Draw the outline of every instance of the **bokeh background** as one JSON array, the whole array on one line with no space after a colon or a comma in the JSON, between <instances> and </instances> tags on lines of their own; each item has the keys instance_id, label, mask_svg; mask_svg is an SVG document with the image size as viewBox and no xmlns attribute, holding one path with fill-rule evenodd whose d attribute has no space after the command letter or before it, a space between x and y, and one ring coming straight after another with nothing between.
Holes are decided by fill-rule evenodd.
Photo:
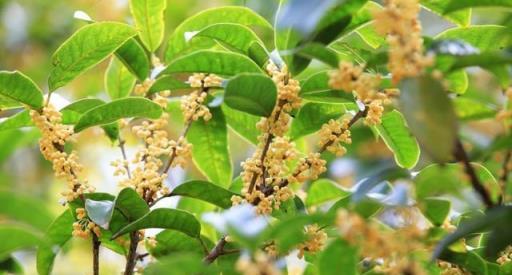
<instances>
[{"instance_id":1,"label":"bokeh background","mask_svg":"<svg viewBox=\"0 0 512 275\"><path fill-rule=\"evenodd\" d=\"M131 22L128 7L128 0L0 0L0 70L19 70L31 77L46 91L46 82L51 65L50 58L55 49L78 28L86 23L73 18L74 11L81 10L100 22L105 20ZM50 165L38 152L38 131L32 128L0 131L0 189L28 199L40 205L42 213L27 213L27 215L41 215L40 227L42 228L65 209L59 203L60 193L66 186L54 179ZM382 142L375 139L373 133L367 127L356 127L353 132L354 144L350 146L348 156L341 159L330 159L330 171L325 175L345 186L350 186L366 175L378 165L393 162L393 156ZM98 191L116 193L119 189L110 162L120 158L120 151L96 128L79 135L74 146L78 151L81 162L86 168L85 172L89 181ZM199 11L212 7L227 5L247 5L272 22L277 6L278 0L169 0L166 12L166 34L169 35L180 22ZM104 74L108 62L106 61L80 77L64 88L58 90L55 104L62 106L84 97L97 97L105 99ZM68 246L74 249L59 254L55 262L54 274L90 274L90 245L88 241L74 239ZM495 108L501 104L503 97L495 80L489 74L479 70L471 70L470 75L471 89L466 94ZM493 136L503 131L502 126L492 118L464 125L464 133L484 149ZM240 173L240 162L250 155L254 147L231 131L230 142L235 177ZM505 11L497 9L480 9L473 13L472 24L493 24L512 20ZM454 25L429 12L423 11L421 15L425 35L434 35ZM107 274L118 274L125 260L103 248L101 253L102 273ZM188 170L175 169L167 182L170 186L178 184L186 179L204 178L191 164ZM26 274L35 274L35 251L16 252L15 257L23 264ZM299 142L298 146L305 148L315 146L315 137L309 137ZM177 136L181 130L180 120L175 120L169 130L172 136ZM17 223L16 217L5 215L0 210L0 223ZM135 140L128 139L128 154L134 153L137 145ZM2 110L0 114L0 120L12 114L17 110ZM497 161L490 159L486 162L492 170L497 171ZM417 168L424 166L429 160L422 159ZM10 207L0 200L0 208ZM208 209L194 209L200 212Z\"/></svg>"}]
</instances>

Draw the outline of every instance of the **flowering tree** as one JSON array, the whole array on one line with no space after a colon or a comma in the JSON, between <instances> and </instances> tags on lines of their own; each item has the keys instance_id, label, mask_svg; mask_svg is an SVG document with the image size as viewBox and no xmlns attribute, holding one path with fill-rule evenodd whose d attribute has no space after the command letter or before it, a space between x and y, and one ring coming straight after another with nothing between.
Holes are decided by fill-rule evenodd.
<instances>
[{"instance_id":1,"label":"flowering tree","mask_svg":"<svg viewBox=\"0 0 512 275\"><path fill-rule=\"evenodd\" d=\"M100 246L126 256L124 274L271 274L294 273L298 264L305 274L510 274L512 209L507 205L510 199L509 174L511 147L509 131L512 114L508 106L512 91L509 87L511 32L507 25L471 25L471 8L485 6L512 7L512 1L408 0L363 1L282 1L273 24L248 8L232 6L209 9L188 18L172 32L163 51L159 51L164 37L166 0L130 0L134 26L116 22L98 22L79 13L85 23L54 52L46 93L22 72L0 71L0 107L18 111L0 123L0 130L34 126L40 130L40 153L52 164L55 176L65 183L62 214L51 223L43 237L27 229L11 226L0 227L0 269L16 273L16 264L10 254L18 249L36 246L38 274L50 274L56 254L74 236L92 241L93 274L100 274ZM111 162L121 190L115 194L97 192L87 180L84 166L75 150L74 137L89 128L98 128L119 150L119 158ZM395 160L368 164L371 168L350 188L328 179L335 160L364 158L355 145L369 139L382 139ZM111 61L104 76L108 101L97 98L81 98L59 110L51 100L60 89L108 57ZM503 94L495 107L478 101L468 91L468 67L478 67L491 73ZM422 8L441 16L456 25L432 37L422 37L419 13ZM469 121L494 118L504 127L483 147L471 134ZM255 146L248 158L233 168L227 127ZM170 186L167 182L175 167L196 166L205 177ZM208 203L207 212L182 205L166 208L160 203L171 197L189 198ZM180 136L172 136L169 132L170 123L183 125ZM124 148L128 140L139 149L132 155ZM150 228L163 229L153 236L144 233Z\"/></svg>"}]
</instances>

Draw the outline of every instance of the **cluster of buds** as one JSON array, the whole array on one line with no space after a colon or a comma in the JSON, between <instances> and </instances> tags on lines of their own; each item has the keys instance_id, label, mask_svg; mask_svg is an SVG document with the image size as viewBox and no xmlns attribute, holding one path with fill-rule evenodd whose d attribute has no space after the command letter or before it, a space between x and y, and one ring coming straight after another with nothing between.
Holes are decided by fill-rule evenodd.
<instances>
[{"instance_id":1,"label":"cluster of buds","mask_svg":"<svg viewBox=\"0 0 512 275\"><path fill-rule=\"evenodd\" d=\"M136 84L134 90L134 94L137 95L144 96L149 90L155 81L155 80L148 78L141 83L140 84Z\"/></svg>"},{"instance_id":2,"label":"cluster of buds","mask_svg":"<svg viewBox=\"0 0 512 275\"><path fill-rule=\"evenodd\" d=\"M222 83L222 78L212 74L197 73L190 76L188 80L189 83L192 88L198 88L187 96L183 96L181 103L181 107L185 122L188 123L198 120L199 118L203 118L205 122L206 121L210 120L212 116L208 108L205 104L208 89L214 87L219 87Z\"/></svg>"},{"instance_id":3,"label":"cluster of buds","mask_svg":"<svg viewBox=\"0 0 512 275\"><path fill-rule=\"evenodd\" d=\"M61 193L68 202L78 198L86 192L90 192L95 191L85 182L80 182L78 175L83 169L78 161L78 157L75 151L68 153L64 151L64 146L73 134L72 128L62 124L62 114L51 105L46 105L41 111L31 110L30 113L32 120L38 129L40 129L42 136L39 142L41 152L44 157L52 163L54 172L57 177L65 180L70 190Z\"/></svg>"},{"instance_id":4,"label":"cluster of buds","mask_svg":"<svg viewBox=\"0 0 512 275\"><path fill-rule=\"evenodd\" d=\"M233 197L233 203L237 204L244 201L257 205L257 212L261 214L270 214L273 208L278 209L283 201L293 197L291 190L279 184L288 178L288 164L295 156L295 145L287 138L283 136L288 130L290 118L289 114L292 110L300 107L301 100L299 96L300 86L298 81L291 78L286 67L279 69L274 63L270 62L267 67L267 72L272 78L278 89L278 96L277 103L269 117L264 118L257 124L257 128L263 133L258 137L259 143L256 150L252 156L241 164L243 169L241 176L244 183L244 187L242 191L244 198Z\"/></svg>"},{"instance_id":5,"label":"cluster of buds","mask_svg":"<svg viewBox=\"0 0 512 275\"><path fill-rule=\"evenodd\" d=\"M499 253L499 258L497 259L497 263L501 265L503 265L507 263L512 261L512 246L508 245L504 250Z\"/></svg>"},{"instance_id":6,"label":"cluster of buds","mask_svg":"<svg viewBox=\"0 0 512 275\"><path fill-rule=\"evenodd\" d=\"M77 221L73 223L73 230L72 234L74 237L87 238L89 237L90 233L91 232L92 232L98 237L102 236L101 235L101 231L98 225L91 221L89 219L84 208L77 208L76 211Z\"/></svg>"},{"instance_id":7,"label":"cluster of buds","mask_svg":"<svg viewBox=\"0 0 512 275\"><path fill-rule=\"evenodd\" d=\"M247 275L259 275L263 274L268 275L279 275L281 274L280 270L276 267L274 262L272 261L272 257L266 254L261 252L256 252L253 258L246 256L242 255L236 263L236 269L240 274Z\"/></svg>"},{"instance_id":8,"label":"cluster of buds","mask_svg":"<svg viewBox=\"0 0 512 275\"><path fill-rule=\"evenodd\" d=\"M433 64L433 59L423 55L423 40L421 36L421 25L418 19L420 8L419 0L384 0L384 9L374 12L373 16L375 20L375 24L377 32L383 35L387 35L387 41L390 46L388 68L392 74L393 80L397 84L403 77L413 77L419 75L425 67Z\"/></svg>"},{"instance_id":9,"label":"cluster of buds","mask_svg":"<svg viewBox=\"0 0 512 275\"><path fill-rule=\"evenodd\" d=\"M339 69L329 72L329 86L333 88L333 89L342 90L348 93L354 93L358 101L365 105L365 108L368 108L364 123L370 126L376 125L381 123L381 119L384 109L384 105L391 104L391 97L397 96L397 90L393 89L379 90L381 79L379 75L370 74L364 72L364 66L355 65L345 61L339 63Z\"/></svg>"},{"instance_id":10,"label":"cluster of buds","mask_svg":"<svg viewBox=\"0 0 512 275\"><path fill-rule=\"evenodd\" d=\"M448 262L442 261L438 261L438 265L441 270L441 275L470 275L471 273L460 267L454 264Z\"/></svg>"},{"instance_id":11,"label":"cluster of buds","mask_svg":"<svg viewBox=\"0 0 512 275\"><path fill-rule=\"evenodd\" d=\"M298 246L299 251L298 256L299 258L303 258L305 251L313 253L320 251L324 246L326 242L327 238L327 234L316 224L311 225L307 225L305 229L307 237L306 241Z\"/></svg>"},{"instance_id":12,"label":"cluster of buds","mask_svg":"<svg viewBox=\"0 0 512 275\"><path fill-rule=\"evenodd\" d=\"M324 124L319 132L320 139L318 144L323 148L339 157L343 156L346 152L346 148L340 143L350 144L352 142L350 134L349 125L349 119L343 119L342 121L336 120L331 119L328 123Z\"/></svg>"}]
</instances>

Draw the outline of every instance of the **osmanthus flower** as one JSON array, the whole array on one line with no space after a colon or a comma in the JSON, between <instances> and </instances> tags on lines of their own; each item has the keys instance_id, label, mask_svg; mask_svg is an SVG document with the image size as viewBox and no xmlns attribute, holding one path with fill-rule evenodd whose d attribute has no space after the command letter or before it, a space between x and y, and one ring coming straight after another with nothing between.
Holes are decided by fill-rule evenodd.
<instances>
[{"instance_id":1,"label":"osmanthus flower","mask_svg":"<svg viewBox=\"0 0 512 275\"><path fill-rule=\"evenodd\" d=\"M471 275L472 273L462 268L457 265L448 262L442 261L438 261L438 265L441 270L441 275Z\"/></svg>"},{"instance_id":2,"label":"osmanthus flower","mask_svg":"<svg viewBox=\"0 0 512 275\"><path fill-rule=\"evenodd\" d=\"M499 256L497 260L496 261L498 264L503 265L508 263L512 261L512 246L508 245L504 250L499 253Z\"/></svg>"},{"instance_id":3,"label":"osmanthus flower","mask_svg":"<svg viewBox=\"0 0 512 275\"><path fill-rule=\"evenodd\" d=\"M87 216L86 210L83 208L78 208L77 207L76 212L77 221L73 223L73 229L72 234L74 237L87 238L88 238L91 232L93 232L97 237L101 237L101 232L100 227L90 220Z\"/></svg>"},{"instance_id":4,"label":"osmanthus flower","mask_svg":"<svg viewBox=\"0 0 512 275\"><path fill-rule=\"evenodd\" d=\"M278 275L282 274L282 273L274 261L272 257L267 254L258 251L252 257L247 254L242 254L236 263L235 267L237 271L244 275L263 275L261 274L270 275Z\"/></svg>"},{"instance_id":5,"label":"osmanthus flower","mask_svg":"<svg viewBox=\"0 0 512 275\"><path fill-rule=\"evenodd\" d=\"M327 239L327 235L316 223L311 225L307 225L305 229L307 240L303 243L298 246L299 251L298 256L300 258L304 257L304 252L310 252L314 253L322 250L326 243Z\"/></svg>"},{"instance_id":6,"label":"osmanthus flower","mask_svg":"<svg viewBox=\"0 0 512 275\"><path fill-rule=\"evenodd\" d=\"M383 35L387 35L387 42L390 44L388 67L392 75L393 81L397 84L403 77L413 77L419 75L426 66L430 66L433 62L433 58L423 55L423 40L421 36L421 25L418 16L420 9L419 0L384 0L384 9L374 12L373 15L377 32Z\"/></svg>"},{"instance_id":7,"label":"osmanthus flower","mask_svg":"<svg viewBox=\"0 0 512 275\"><path fill-rule=\"evenodd\" d=\"M73 134L73 128L62 124L62 114L49 103L41 111L31 110L30 115L35 125L41 132L41 139L39 140L40 150L44 158L52 162L54 172L57 177L66 181L69 190L61 193L67 201L72 201L84 194L86 192L93 192L95 189L88 185L86 181L80 181L79 175L83 168L79 163L77 154L74 150L68 153L64 150L64 146L71 138Z\"/></svg>"}]
</instances>

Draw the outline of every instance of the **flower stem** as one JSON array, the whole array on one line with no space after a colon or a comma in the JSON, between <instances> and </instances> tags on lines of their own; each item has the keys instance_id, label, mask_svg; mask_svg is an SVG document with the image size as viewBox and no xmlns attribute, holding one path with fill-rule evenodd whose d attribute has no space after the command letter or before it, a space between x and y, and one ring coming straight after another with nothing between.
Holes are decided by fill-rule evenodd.
<instances>
[{"instance_id":1,"label":"flower stem","mask_svg":"<svg viewBox=\"0 0 512 275\"><path fill-rule=\"evenodd\" d=\"M96 235L97 234L92 233L92 239L93 257L93 274L95 275L99 275L99 250L101 243Z\"/></svg>"}]
</instances>

